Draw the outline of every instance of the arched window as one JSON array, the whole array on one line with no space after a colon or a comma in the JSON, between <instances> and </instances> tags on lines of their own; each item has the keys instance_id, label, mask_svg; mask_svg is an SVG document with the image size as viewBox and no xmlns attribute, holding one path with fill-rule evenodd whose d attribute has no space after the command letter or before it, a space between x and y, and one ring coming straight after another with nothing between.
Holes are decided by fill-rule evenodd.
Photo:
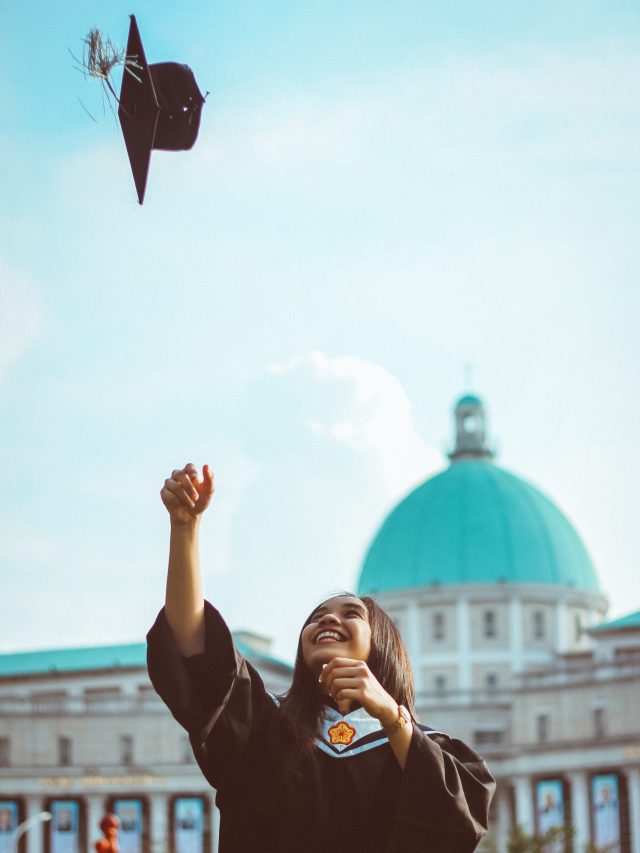
<instances>
[{"instance_id":1,"label":"arched window","mask_svg":"<svg viewBox=\"0 0 640 853\"><path fill-rule=\"evenodd\" d=\"M541 610L536 610L533 614L533 635L534 639L543 639L545 636L545 613Z\"/></svg>"},{"instance_id":2,"label":"arched window","mask_svg":"<svg viewBox=\"0 0 640 853\"><path fill-rule=\"evenodd\" d=\"M485 638L496 638L496 615L494 610L485 610L483 614L483 634Z\"/></svg>"},{"instance_id":3,"label":"arched window","mask_svg":"<svg viewBox=\"0 0 640 853\"><path fill-rule=\"evenodd\" d=\"M134 743L133 736L128 734L120 735L120 763L126 766L130 766L134 764Z\"/></svg>"},{"instance_id":4,"label":"arched window","mask_svg":"<svg viewBox=\"0 0 640 853\"><path fill-rule=\"evenodd\" d=\"M0 739L0 767L6 767L10 766L10 739L6 736L2 736Z\"/></svg>"},{"instance_id":5,"label":"arched window","mask_svg":"<svg viewBox=\"0 0 640 853\"><path fill-rule=\"evenodd\" d=\"M536 722L536 729L537 739L539 743L545 743L549 740L550 720L549 714L545 712L537 713Z\"/></svg>"},{"instance_id":6,"label":"arched window","mask_svg":"<svg viewBox=\"0 0 640 853\"><path fill-rule=\"evenodd\" d=\"M61 766L72 766L72 749L73 743L71 738L67 736L58 736L58 764Z\"/></svg>"},{"instance_id":7,"label":"arched window","mask_svg":"<svg viewBox=\"0 0 640 853\"><path fill-rule=\"evenodd\" d=\"M607 732L606 709L603 707L598 707L593 710L594 736L598 739L606 737Z\"/></svg>"},{"instance_id":8,"label":"arched window","mask_svg":"<svg viewBox=\"0 0 640 853\"><path fill-rule=\"evenodd\" d=\"M432 638L437 641L445 639L445 614L441 611L437 611L433 613L432 622Z\"/></svg>"}]
</instances>

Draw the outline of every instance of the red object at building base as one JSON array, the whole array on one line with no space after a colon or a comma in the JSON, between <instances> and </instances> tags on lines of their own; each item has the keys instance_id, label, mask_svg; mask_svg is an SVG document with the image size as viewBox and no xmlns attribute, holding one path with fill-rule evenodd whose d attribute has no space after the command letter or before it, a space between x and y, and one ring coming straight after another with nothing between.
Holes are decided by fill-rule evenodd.
<instances>
[{"instance_id":1,"label":"red object at building base","mask_svg":"<svg viewBox=\"0 0 640 853\"><path fill-rule=\"evenodd\" d=\"M120 827L120 820L115 814L107 813L101 820L99 826L105 837L96 841L95 848L98 853L119 853L118 835L118 831Z\"/></svg>"}]
</instances>

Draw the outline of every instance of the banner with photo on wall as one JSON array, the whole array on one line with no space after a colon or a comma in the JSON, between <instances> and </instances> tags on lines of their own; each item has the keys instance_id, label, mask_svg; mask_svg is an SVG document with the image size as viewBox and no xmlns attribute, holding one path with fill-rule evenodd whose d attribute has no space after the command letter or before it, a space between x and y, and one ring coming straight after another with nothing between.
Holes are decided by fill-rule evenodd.
<instances>
[{"instance_id":1,"label":"banner with photo on wall","mask_svg":"<svg viewBox=\"0 0 640 853\"><path fill-rule=\"evenodd\" d=\"M49 826L50 853L81 853L80 846L80 809L78 801L69 799L65 800L51 800L49 809L52 816Z\"/></svg>"},{"instance_id":2,"label":"banner with photo on wall","mask_svg":"<svg viewBox=\"0 0 640 853\"><path fill-rule=\"evenodd\" d=\"M200 797L176 797L173 803L173 818L175 853L204 853L204 800Z\"/></svg>"},{"instance_id":3,"label":"banner with photo on wall","mask_svg":"<svg viewBox=\"0 0 640 853\"><path fill-rule=\"evenodd\" d=\"M565 826L565 811L564 784L562 779L547 779L538 781L535 786L535 795L537 831L542 835L555 828L561 828ZM562 840L549 846L549 853L560 853L565 849Z\"/></svg>"},{"instance_id":4,"label":"banner with photo on wall","mask_svg":"<svg viewBox=\"0 0 640 853\"><path fill-rule=\"evenodd\" d=\"M115 799L113 803L113 810L119 819L121 824L118 837L120 853L143 853L143 804L141 799Z\"/></svg>"},{"instance_id":5,"label":"banner with photo on wall","mask_svg":"<svg viewBox=\"0 0 640 853\"><path fill-rule=\"evenodd\" d=\"M619 781L617 774L600 774L592 777L591 782L591 803L593 835L592 839L597 848L606 848L607 853L620 853L621 849L620 803Z\"/></svg>"},{"instance_id":6,"label":"banner with photo on wall","mask_svg":"<svg viewBox=\"0 0 640 853\"><path fill-rule=\"evenodd\" d=\"M13 800L2 800L0 803L0 853L14 853L15 845L14 841L16 830L19 824L19 805L17 801Z\"/></svg>"}]
</instances>

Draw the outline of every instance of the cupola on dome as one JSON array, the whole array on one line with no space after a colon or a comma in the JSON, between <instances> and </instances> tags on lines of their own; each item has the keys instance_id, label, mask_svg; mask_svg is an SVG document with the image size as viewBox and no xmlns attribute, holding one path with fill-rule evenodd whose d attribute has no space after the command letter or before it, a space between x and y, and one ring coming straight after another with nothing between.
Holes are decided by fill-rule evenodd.
<instances>
[{"instance_id":1,"label":"cupola on dome","mask_svg":"<svg viewBox=\"0 0 640 853\"><path fill-rule=\"evenodd\" d=\"M593 564L578 533L560 509L533 485L495 465L492 460L494 455L487 442L485 407L482 400L474 395L466 395L457 402L455 409L456 441L449 468L419 486L394 508L383 523L368 550L359 579L358 593L362 595L435 585L508 583L515 584L551 584L593 591L601 590Z\"/></svg>"}]
</instances>

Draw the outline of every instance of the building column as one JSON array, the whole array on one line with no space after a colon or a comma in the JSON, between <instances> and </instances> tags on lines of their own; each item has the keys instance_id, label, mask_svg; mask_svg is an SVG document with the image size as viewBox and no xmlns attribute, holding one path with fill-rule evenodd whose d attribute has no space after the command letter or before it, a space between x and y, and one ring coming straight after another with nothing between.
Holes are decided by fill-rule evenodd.
<instances>
[{"instance_id":1,"label":"building column","mask_svg":"<svg viewBox=\"0 0 640 853\"><path fill-rule=\"evenodd\" d=\"M212 843L212 849L213 853L218 853L219 849L219 838L220 818L220 814L215 802L215 793L210 796L210 801L211 805L210 809L211 821L211 827L210 827Z\"/></svg>"},{"instance_id":2,"label":"building column","mask_svg":"<svg viewBox=\"0 0 640 853\"><path fill-rule=\"evenodd\" d=\"M582 850L589 841L590 835L589 796L587 776L586 772L582 771L569 773L570 784L571 812L572 824L575 830L575 837L574 844L577 850Z\"/></svg>"},{"instance_id":3,"label":"building column","mask_svg":"<svg viewBox=\"0 0 640 853\"><path fill-rule=\"evenodd\" d=\"M471 631L470 608L467 598L459 598L456 606L458 645L459 675L459 680L458 689L465 691L471 691L472 687L471 646Z\"/></svg>"},{"instance_id":4,"label":"building column","mask_svg":"<svg viewBox=\"0 0 640 853\"><path fill-rule=\"evenodd\" d=\"M416 601L410 601L407 605L406 613L407 617L407 627L406 631L405 642L410 653L411 660L416 661L420 658L422 648L421 644L419 607ZM426 685L423 682L422 667L418 667L414 673L416 684L416 692L418 693L425 689Z\"/></svg>"},{"instance_id":5,"label":"building column","mask_svg":"<svg viewBox=\"0 0 640 853\"><path fill-rule=\"evenodd\" d=\"M99 825L106 812L105 800L102 794L91 794L86 796L87 835L88 847L89 850L94 850L96 841L103 837L103 835Z\"/></svg>"},{"instance_id":6,"label":"building column","mask_svg":"<svg viewBox=\"0 0 640 853\"><path fill-rule=\"evenodd\" d=\"M567 616L566 603L561 599L556 602L556 651L561 654L568 650Z\"/></svg>"},{"instance_id":7,"label":"building column","mask_svg":"<svg viewBox=\"0 0 640 853\"><path fill-rule=\"evenodd\" d=\"M498 783L495 796L495 811L496 815L495 824L495 834L496 850L501 852L507 850L508 840L511 828L510 823L509 794L508 781Z\"/></svg>"},{"instance_id":8,"label":"building column","mask_svg":"<svg viewBox=\"0 0 640 853\"><path fill-rule=\"evenodd\" d=\"M526 776L520 776L514 778L516 814L516 824L522 828L527 834L534 834L535 830L535 825L533 803L533 795L532 784L530 778Z\"/></svg>"},{"instance_id":9,"label":"building column","mask_svg":"<svg viewBox=\"0 0 640 853\"><path fill-rule=\"evenodd\" d=\"M49 832L49 824L40 822L28 829L23 836L24 840L26 853L42 853L43 849L44 832ZM33 818L44 811L43 799L38 796L27 796L25 802L25 821Z\"/></svg>"},{"instance_id":10,"label":"building column","mask_svg":"<svg viewBox=\"0 0 640 853\"><path fill-rule=\"evenodd\" d=\"M168 853L169 849L168 801L166 794L151 794L149 798L150 815L149 820L150 824L149 829L150 847L151 853Z\"/></svg>"},{"instance_id":11,"label":"building column","mask_svg":"<svg viewBox=\"0 0 640 853\"><path fill-rule=\"evenodd\" d=\"M509 601L509 643L511 654L511 665L512 673L521 673L524 669L523 620L521 602L518 597L512 597Z\"/></svg>"},{"instance_id":12,"label":"building column","mask_svg":"<svg viewBox=\"0 0 640 853\"><path fill-rule=\"evenodd\" d=\"M640 768L637 767L625 768L627 780L628 792L629 817L630 831L630 849L631 853L640 853Z\"/></svg>"}]
</instances>

